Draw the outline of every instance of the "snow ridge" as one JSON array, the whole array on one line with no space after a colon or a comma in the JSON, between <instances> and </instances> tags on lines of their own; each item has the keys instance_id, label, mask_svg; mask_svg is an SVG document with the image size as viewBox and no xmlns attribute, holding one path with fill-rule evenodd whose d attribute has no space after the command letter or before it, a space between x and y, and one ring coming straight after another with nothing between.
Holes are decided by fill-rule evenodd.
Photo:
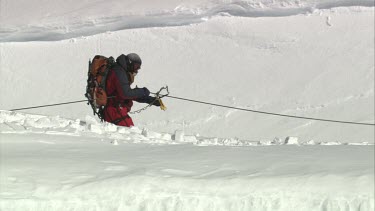
<instances>
[{"instance_id":1,"label":"snow ridge","mask_svg":"<svg viewBox=\"0 0 375 211\"><path fill-rule=\"evenodd\" d=\"M365 211L374 209L374 179L373 146L341 146L323 146L311 141L302 146L296 137L289 137L285 140L261 141L257 143L243 142L241 146L238 139L203 138L198 136L188 136L179 130L175 134L157 133L146 129L118 127L110 124L103 124L88 116L85 121L65 119L57 116L48 116L25 114L16 112L0 111L0 131L2 151L0 190L0 210L98 210L102 211L119 210L199 210L277 210L281 211L300 210L328 210Z\"/></svg>"},{"instance_id":2,"label":"snow ridge","mask_svg":"<svg viewBox=\"0 0 375 211\"><path fill-rule=\"evenodd\" d=\"M47 116L6 111L0 111L0 125L1 133L40 133L57 135L80 136L93 137L108 141L116 146L120 142L125 143L164 144L191 144L201 146L264 146L287 145L303 145L307 146L312 145L373 145L373 143L361 142L342 143L337 141L331 142L318 142L311 140L299 143L298 137L287 137L285 139L276 138L272 140L242 140L235 138L202 137L198 135L185 135L183 130L176 130L175 134L164 133L160 133L148 130L147 128L141 129L137 127L128 128L124 127L120 127L109 123L101 123L91 116L87 116L85 122L79 119L75 120L71 120L55 116Z\"/></svg>"},{"instance_id":3,"label":"snow ridge","mask_svg":"<svg viewBox=\"0 0 375 211\"><path fill-rule=\"evenodd\" d=\"M59 12L64 16L64 21L58 20L59 15L52 16L48 13L47 17L30 18L27 24L16 24L11 21L7 22L8 13L0 17L0 42L50 41L54 41L93 35L109 31L117 31L127 29L157 27L180 26L203 22L215 16L265 17L273 17L290 16L302 14L308 14L324 10L343 7L355 9L367 7L374 7L374 1L370 0L343 0L337 1L329 0L316 2L311 0L299 1L295 1L287 0L279 1L255 0L251 1L245 0L224 0L216 2L207 2L204 4L196 2L189 4L177 4L174 8L168 9L143 8L142 10L128 11L132 9L131 7L127 10L119 12L117 8L111 8L112 12L99 17L80 17L80 12L88 9L94 11L104 5L97 4L96 6L83 4L79 9L72 11L64 11ZM5 8L3 14L8 10L14 11L14 8ZM128 9L129 5L121 5ZM5 0L4 7L7 5Z\"/></svg>"}]
</instances>

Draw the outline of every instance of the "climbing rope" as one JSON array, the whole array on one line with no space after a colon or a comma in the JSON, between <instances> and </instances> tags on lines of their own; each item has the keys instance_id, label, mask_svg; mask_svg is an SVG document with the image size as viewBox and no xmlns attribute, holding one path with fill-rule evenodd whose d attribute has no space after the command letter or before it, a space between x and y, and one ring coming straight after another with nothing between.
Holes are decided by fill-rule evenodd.
<instances>
[{"instance_id":1,"label":"climbing rope","mask_svg":"<svg viewBox=\"0 0 375 211\"><path fill-rule=\"evenodd\" d=\"M83 102L87 102L88 101L87 99L85 100L74 101L61 103L51 104L38 106L28 107L13 109L9 110L11 111L14 111L25 110L38 108L49 107L63 105L67 104L71 104Z\"/></svg>"},{"instance_id":2,"label":"climbing rope","mask_svg":"<svg viewBox=\"0 0 375 211\"><path fill-rule=\"evenodd\" d=\"M375 126L375 124L369 123L363 123L347 121L336 120L326 119L315 118L298 116L281 114L277 113L266 112L262 111L247 109L229 106L212 103L189 99L186 98L176 97L168 95L167 97L176 99L181 100L188 101L196 103L204 104L209 105L220 107L228 108L233 109L244 111L252 112L257 113L269 115L279 116L292 118L296 118L310 120L323 121L327 122L331 122L347 124L367 125L368 126Z\"/></svg>"},{"instance_id":3,"label":"climbing rope","mask_svg":"<svg viewBox=\"0 0 375 211\"><path fill-rule=\"evenodd\" d=\"M128 113L132 114L139 113L145 110L154 104L156 100L159 100L161 106L165 107L161 100L161 98L166 97L186 101L203 104L209 105L226 108L244 111L258 113L268 115L278 116L291 118L295 118L309 120L322 121L327 122L347 124L360 125L371 126L375 126L375 124L373 123L362 123L358 122L346 121L327 119L315 118L298 116L292 115L288 115L276 113L261 111L242 108L224 105L213 103L178 97L173 96L169 95L168 85L167 87L162 87L158 92L154 93L153 93L156 97L154 101L148 105L136 111L130 112ZM82 100L78 101L75 101L45 105L30 107L12 109L9 111L14 111L31 109L38 108L54 106L69 104L84 102L86 102L89 100ZM161 94L162 90L166 90L166 94Z\"/></svg>"}]
</instances>

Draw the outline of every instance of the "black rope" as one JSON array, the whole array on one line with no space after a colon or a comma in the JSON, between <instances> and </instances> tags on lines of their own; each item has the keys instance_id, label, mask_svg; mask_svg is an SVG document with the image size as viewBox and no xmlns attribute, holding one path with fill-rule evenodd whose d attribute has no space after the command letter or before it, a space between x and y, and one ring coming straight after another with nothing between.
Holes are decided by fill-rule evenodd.
<instances>
[{"instance_id":1,"label":"black rope","mask_svg":"<svg viewBox=\"0 0 375 211\"><path fill-rule=\"evenodd\" d=\"M180 100L188 101L203 104L209 105L226 108L234 109L238 110L251 112L264 114L269 115L280 116L285 117L302 119L311 120L321 121L338 123L349 124L364 125L371 126L375 126L375 124L367 123L361 123L357 122L345 121L326 119L314 118L309 117L305 117L275 113L261 111L248 109L241 108L223 105L212 103L195 100L167 95L163 95L159 97L168 97ZM82 100L78 101L73 101L69 102L52 104L39 106L20 108L9 110L12 111L25 110L29 109L47 107L62 105L69 104L84 102L86 102L89 100ZM154 94L156 93L151 93Z\"/></svg>"},{"instance_id":2,"label":"black rope","mask_svg":"<svg viewBox=\"0 0 375 211\"><path fill-rule=\"evenodd\" d=\"M71 104L83 102L88 102L89 100L88 99L84 100L74 101L61 103L51 104L38 106L30 107L20 108L14 109L9 110L12 111L25 110L37 108L48 107L63 105L67 104ZM110 96L108 97L106 98L108 99L117 97L115 96Z\"/></svg>"},{"instance_id":3,"label":"black rope","mask_svg":"<svg viewBox=\"0 0 375 211\"><path fill-rule=\"evenodd\" d=\"M74 101L62 103L58 103L54 104L45 105L30 107L20 108L14 109L9 110L12 111L24 110L37 108L48 107L61 105L68 104L78 103L82 102L86 102L89 100L81 100L79 101Z\"/></svg>"},{"instance_id":4,"label":"black rope","mask_svg":"<svg viewBox=\"0 0 375 211\"><path fill-rule=\"evenodd\" d=\"M375 124L368 123L364 123L345 121L335 120L325 119L306 117L296 116L292 115L288 115L276 113L267 112L255 110L241 108L223 105L212 103L194 100L188 99L186 98L176 97L168 95L166 97L187 101L204 104L208 105L212 105L214 106L227 108L239 110L243 111L247 111L251 112L264 114L278 116L303 119L320 121L331 122L349 124L364 125L371 126L375 126Z\"/></svg>"}]
</instances>

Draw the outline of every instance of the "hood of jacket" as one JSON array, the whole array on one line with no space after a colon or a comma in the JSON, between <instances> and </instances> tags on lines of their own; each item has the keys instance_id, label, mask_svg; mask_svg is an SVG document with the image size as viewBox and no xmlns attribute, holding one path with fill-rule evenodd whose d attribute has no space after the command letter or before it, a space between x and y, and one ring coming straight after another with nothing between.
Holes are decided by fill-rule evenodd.
<instances>
[{"instance_id":1,"label":"hood of jacket","mask_svg":"<svg viewBox=\"0 0 375 211\"><path fill-rule=\"evenodd\" d=\"M126 55L122 54L116 59L116 63L120 65L125 71L128 71L127 65L127 61L128 59Z\"/></svg>"}]
</instances>

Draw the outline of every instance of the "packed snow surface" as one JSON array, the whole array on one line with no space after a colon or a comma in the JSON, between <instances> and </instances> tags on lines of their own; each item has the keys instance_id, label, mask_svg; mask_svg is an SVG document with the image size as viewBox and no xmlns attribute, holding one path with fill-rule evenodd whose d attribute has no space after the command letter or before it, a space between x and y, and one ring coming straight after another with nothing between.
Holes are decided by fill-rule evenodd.
<instances>
[{"instance_id":1,"label":"packed snow surface","mask_svg":"<svg viewBox=\"0 0 375 211\"><path fill-rule=\"evenodd\" d=\"M158 133L143 129L118 127L113 125L96 123L94 119L88 117L86 121L65 119L56 116L51 117L2 111L0 115L1 122L0 147L1 151L0 192L0 210L7 210L203 210L374 210L374 146L363 143L354 144L332 143L301 143L290 137L295 143L288 143L278 140L269 143L186 136L180 133L179 141L174 134Z\"/></svg>"},{"instance_id":2,"label":"packed snow surface","mask_svg":"<svg viewBox=\"0 0 375 211\"><path fill-rule=\"evenodd\" d=\"M133 86L146 87L155 92L167 84L172 96L245 109L299 116L374 124L374 0L368 0L198 0L127 1L67 0L0 0L0 154L0 210L151 210L281 210L285 211L344 210L374 211L374 126L342 124L265 115L185 101L167 97L163 98L167 111L152 107L138 114L132 114L136 127L124 128L99 122L85 102L13 112L8 111L17 108L84 100L88 60L97 54L111 56L136 52L142 57L143 65ZM134 110L144 107L136 103Z\"/></svg>"}]
</instances>

